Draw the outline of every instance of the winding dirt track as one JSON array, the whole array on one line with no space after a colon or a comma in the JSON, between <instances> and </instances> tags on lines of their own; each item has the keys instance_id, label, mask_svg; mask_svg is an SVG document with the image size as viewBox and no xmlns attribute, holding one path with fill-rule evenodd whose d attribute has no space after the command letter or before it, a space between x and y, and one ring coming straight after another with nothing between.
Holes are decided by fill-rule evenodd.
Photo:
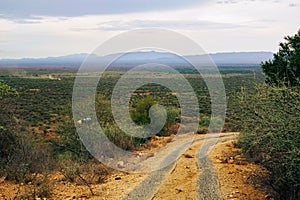
<instances>
[{"instance_id":1,"label":"winding dirt track","mask_svg":"<svg viewBox=\"0 0 300 200\"><path fill-rule=\"evenodd\" d=\"M233 133L229 134L225 134L217 135L213 134L205 136L203 135L197 135L192 145L187 150L178 160L167 167L152 173L128 194L122 199L127 200L132 200L153 199L157 200L166 199L189 199L212 200L222 199L217 175L211 162L207 156L203 156L208 152L211 146L217 142L222 142L234 139L237 135Z\"/></svg>"}]
</instances>

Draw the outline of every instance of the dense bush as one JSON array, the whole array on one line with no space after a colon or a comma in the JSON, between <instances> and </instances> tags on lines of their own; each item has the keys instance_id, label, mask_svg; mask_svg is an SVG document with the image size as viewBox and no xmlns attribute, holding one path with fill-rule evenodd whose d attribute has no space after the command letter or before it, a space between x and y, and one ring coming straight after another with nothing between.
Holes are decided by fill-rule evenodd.
<instances>
[{"instance_id":1,"label":"dense bush","mask_svg":"<svg viewBox=\"0 0 300 200\"><path fill-rule=\"evenodd\" d=\"M279 194L280 198L285 200L292 199L300 199L300 124L300 88L289 88L285 86L278 87L270 86L265 84L261 84L256 87L254 91L242 91L239 95L239 120L238 122L241 133L239 139L239 144L248 156L265 167L270 171L270 183Z\"/></svg>"},{"instance_id":2,"label":"dense bush","mask_svg":"<svg viewBox=\"0 0 300 200\"><path fill-rule=\"evenodd\" d=\"M103 128L103 130L108 139L117 146L125 150L132 150L134 149L147 140L143 138L136 138L132 136L128 135L121 130L116 124L110 124Z\"/></svg>"},{"instance_id":3,"label":"dense bush","mask_svg":"<svg viewBox=\"0 0 300 200\"><path fill-rule=\"evenodd\" d=\"M7 162L6 162L2 171L3 175L9 180L15 181L19 183L29 182L33 181L31 174L36 173L44 173L51 169L51 165L53 168L53 162L51 158L51 151L47 144L41 144L34 142L30 137L32 136L20 134L14 136L16 139L13 148L14 148L10 153L7 158Z\"/></svg>"},{"instance_id":4,"label":"dense bush","mask_svg":"<svg viewBox=\"0 0 300 200\"><path fill-rule=\"evenodd\" d=\"M1 124L3 124L3 118L0 119L0 177L4 177L8 180L14 181L18 183L33 182L31 174L34 173L42 173L47 172L55 165L51 158L52 153L51 149L47 143L42 143L38 140L35 139L34 135L28 132L23 132L17 129L19 128L14 126L15 130L9 126L5 127L1 127ZM6 117L3 114L2 117Z\"/></svg>"},{"instance_id":5,"label":"dense bush","mask_svg":"<svg viewBox=\"0 0 300 200\"><path fill-rule=\"evenodd\" d=\"M11 89L8 85L5 84L0 81L0 99L1 99L6 95L8 94Z\"/></svg>"},{"instance_id":6,"label":"dense bush","mask_svg":"<svg viewBox=\"0 0 300 200\"><path fill-rule=\"evenodd\" d=\"M3 127L0 126L0 170L8 161L8 157L12 154L13 150L13 148L16 142L16 138L15 134L14 134L9 130L7 128Z\"/></svg>"},{"instance_id":7,"label":"dense bush","mask_svg":"<svg viewBox=\"0 0 300 200\"><path fill-rule=\"evenodd\" d=\"M66 120L62 125L58 127L57 132L61 139L57 140L53 140L51 141L54 152L54 156L59 160L68 160L70 159L76 161L86 161L90 159L91 157L90 153L88 152L79 137L76 131L76 129L73 121L71 120Z\"/></svg>"},{"instance_id":8,"label":"dense bush","mask_svg":"<svg viewBox=\"0 0 300 200\"><path fill-rule=\"evenodd\" d=\"M143 126L144 125L150 124L151 122L149 115L149 111L151 107L157 103L153 97L149 96L146 97L138 101L131 112L131 116L134 122L139 125ZM174 125L179 121L180 117L180 109L176 107L171 106L165 107L167 116L166 121L164 126L162 129L157 135L164 136L171 134L172 130L171 130L173 125ZM163 110L159 110L155 112L155 119L159 124L164 118L164 113L161 111Z\"/></svg>"}]
</instances>

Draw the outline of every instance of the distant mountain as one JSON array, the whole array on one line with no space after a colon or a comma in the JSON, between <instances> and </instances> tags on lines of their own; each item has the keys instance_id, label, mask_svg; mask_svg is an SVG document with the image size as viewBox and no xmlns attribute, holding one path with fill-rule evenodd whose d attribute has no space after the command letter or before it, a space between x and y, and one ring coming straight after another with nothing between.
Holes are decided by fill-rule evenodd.
<instances>
[{"instance_id":1,"label":"distant mountain","mask_svg":"<svg viewBox=\"0 0 300 200\"><path fill-rule=\"evenodd\" d=\"M213 61L217 64L259 64L263 61L267 61L273 58L273 53L271 52L232 52L228 53L220 53L210 54L211 57Z\"/></svg>"},{"instance_id":2,"label":"distant mountain","mask_svg":"<svg viewBox=\"0 0 300 200\"><path fill-rule=\"evenodd\" d=\"M37 58L32 58L12 59L0 59L0 66L14 66L18 67L25 66L23 67L29 66L27 67L34 66L56 66L60 65L67 66L79 66L84 60L88 55L83 53L81 54L76 54L64 56L57 57Z\"/></svg>"},{"instance_id":3,"label":"distant mountain","mask_svg":"<svg viewBox=\"0 0 300 200\"><path fill-rule=\"evenodd\" d=\"M136 52L113 54L105 56L98 56L94 54L77 54L58 57L38 58L6 59L0 59L0 66L13 67L19 67L42 66L70 66L79 67L86 58L89 57L89 61L92 63L102 64L113 59L117 59L112 63L112 66L125 66L135 64L156 63L177 65L178 66L183 66L188 64L183 58L171 53L151 51L147 52ZM209 54L212 60L218 65L257 65L264 61L269 60L273 58L273 52L230 52L228 53L221 53ZM206 60L207 55L189 55L184 57L200 63L202 60Z\"/></svg>"}]
</instances>

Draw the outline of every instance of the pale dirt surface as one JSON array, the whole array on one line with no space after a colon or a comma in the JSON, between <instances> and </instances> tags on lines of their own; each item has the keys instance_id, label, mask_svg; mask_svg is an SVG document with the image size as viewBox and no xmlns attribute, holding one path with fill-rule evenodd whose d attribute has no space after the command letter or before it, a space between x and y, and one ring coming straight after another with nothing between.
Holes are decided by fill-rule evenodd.
<instances>
[{"instance_id":1,"label":"pale dirt surface","mask_svg":"<svg viewBox=\"0 0 300 200\"><path fill-rule=\"evenodd\" d=\"M174 168L171 173L166 175L165 179L162 184L162 185L154 196L154 200L163 199L194 199L196 196L196 181L199 173L197 165L196 156L196 150L200 144L196 144L191 146L177 161Z\"/></svg>"},{"instance_id":2,"label":"pale dirt surface","mask_svg":"<svg viewBox=\"0 0 300 200\"><path fill-rule=\"evenodd\" d=\"M197 180L201 172L198 167L198 161L197 154L203 143L203 139L205 135L196 135L194 139L195 141L181 157L177 161L174 168L171 173L167 174L164 181L163 181L161 186L153 198L154 200L164 199L168 200L169 199L196 199L197 193ZM210 140L216 140L214 139L207 139Z\"/></svg>"},{"instance_id":3,"label":"pale dirt surface","mask_svg":"<svg viewBox=\"0 0 300 200\"><path fill-rule=\"evenodd\" d=\"M263 178L268 174L267 170L256 164L248 161L242 155L240 149L234 148L234 141L228 141L224 143L217 144L209 156L213 163L215 167L219 180L221 192L224 200L230 199L249 200L263 200L267 198L271 198L272 189L267 185L264 182ZM258 177L263 176L260 178Z\"/></svg>"},{"instance_id":4,"label":"pale dirt surface","mask_svg":"<svg viewBox=\"0 0 300 200\"><path fill-rule=\"evenodd\" d=\"M48 175L50 180L51 190L52 188L52 197L47 199L55 200L60 199L64 200L73 199L97 199L101 200L112 199L122 199L123 196L131 191L150 174L142 174L134 173L130 174L125 172L113 171L107 178L107 180L102 184L95 184L91 185L93 191L95 195L93 196L87 186L83 184L72 183L65 180L65 178L62 173L58 172L54 172ZM31 189L31 184L15 184L11 182L6 181L0 177L0 200L20 199L19 197L23 194L32 193L33 189ZM144 149L142 149L136 152L138 154L142 153L146 155L151 154L171 141L175 137L172 135L168 137L154 137L151 143L145 145Z\"/></svg>"},{"instance_id":5,"label":"pale dirt surface","mask_svg":"<svg viewBox=\"0 0 300 200\"><path fill-rule=\"evenodd\" d=\"M254 164L246 161L236 153L232 154L237 150L232 145L234 138L230 141L217 144L210 154L209 158L211 159L219 179L221 193L224 199L264 199L268 192L261 192L262 185L255 184L248 178L253 176L257 172L266 174L265 170ZM88 187L82 184L71 183L63 180L64 176L57 172L48 176L51 181L52 193L52 197L47 199L98 199L102 200L111 199L122 199L140 185L150 174L145 173L141 174L128 173L113 171L104 183L91 185L95 194L93 197ZM154 192L153 199L196 199L197 187L197 180L201 172L198 167L197 162L197 153L203 142L201 139L205 135L195 135L196 142L192 144L182 156L178 159L173 168L166 172L158 190ZM30 185L25 184L21 186L0 179L0 199L14 199L19 189L19 194L26 191ZM147 153L156 152L154 151L172 140L168 137L154 138L153 143L148 145L143 152ZM222 134L223 138L232 138L232 136L225 136L231 134ZM232 160L230 159L231 155L235 156Z\"/></svg>"}]
</instances>

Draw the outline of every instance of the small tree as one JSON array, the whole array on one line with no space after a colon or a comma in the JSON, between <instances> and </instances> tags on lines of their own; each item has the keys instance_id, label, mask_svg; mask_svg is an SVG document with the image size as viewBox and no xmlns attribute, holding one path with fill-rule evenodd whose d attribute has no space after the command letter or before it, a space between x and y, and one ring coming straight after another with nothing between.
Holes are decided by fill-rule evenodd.
<instances>
[{"instance_id":1,"label":"small tree","mask_svg":"<svg viewBox=\"0 0 300 200\"><path fill-rule=\"evenodd\" d=\"M5 84L0 81L0 99L1 99L6 95L12 90L9 86Z\"/></svg>"},{"instance_id":2,"label":"small tree","mask_svg":"<svg viewBox=\"0 0 300 200\"><path fill-rule=\"evenodd\" d=\"M157 104L154 98L150 96L148 96L137 102L137 103L134 110L131 112L131 116L134 122L138 124L139 125L146 125L151 123L151 120L149 116L149 111L152 106L156 104ZM180 113L180 109L179 109L175 107L167 107L166 110L167 118L165 124L163 128L158 134L159 135L168 135L171 130L170 129L172 125L176 124L176 123L179 118ZM155 117L158 123L163 119L164 114L162 110L158 110L155 114Z\"/></svg>"},{"instance_id":3,"label":"small tree","mask_svg":"<svg viewBox=\"0 0 300 200\"><path fill-rule=\"evenodd\" d=\"M280 47L278 52L274 55L274 59L262 63L262 67L263 71L267 76L267 82L272 83L279 84L283 82L287 85L294 86L299 85L300 71L300 30L293 36L288 36L284 38L287 41L280 43Z\"/></svg>"},{"instance_id":4,"label":"small tree","mask_svg":"<svg viewBox=\"0 0 300 200\"><path fill-rule=\"evenodd\" d=\"M131 118L132 116L133 121L139 125L145 125L150 123L149 111L152 106L156 103L153 97L149 96L145 97L147 98L144 98L137 102L136 107L131 114Z\"/></svg>"}]
</instances>

